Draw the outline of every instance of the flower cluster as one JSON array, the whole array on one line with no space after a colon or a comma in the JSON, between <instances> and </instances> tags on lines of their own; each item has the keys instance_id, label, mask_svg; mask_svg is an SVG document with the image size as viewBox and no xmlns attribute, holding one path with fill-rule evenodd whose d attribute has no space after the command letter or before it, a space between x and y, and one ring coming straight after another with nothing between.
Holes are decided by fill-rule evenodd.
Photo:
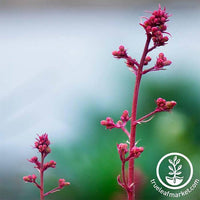
<instances>
[{"instance_id":1,"label":"flower cluster","mask_svg":"<svg viewBox=\"0 0 200 200\"><path fill-rule=\"evenodd\" d=\"M107 116L106 120L102 120L100 123L102 124L100 125L106 126L107 129L120 128L124 127L126 124L130 119L129 114L127 110L124 110L120 118L122 120L120 120L116 123L114 123L114 120L112 118L108 117Z\"/></svg>"},{"instance_id":2,"label":"flower cluster","mask_svg":"<svg viewBox=\"0 0 200 200\"><path fill-rule=\"evenodd\" d=\"M168 61L167 59L164 55L163 53L160 53L158 58L157 59L156 65L154 66L155 70L158 70L163 69L164 66L168 66L172 63L169 59Z\"/></svg>"},{"instance_id":3,"label":"flower cluster","mask_svg":"<svg viewBox=\"0 0 200 200\"><path fill-rule=\"evenodd\" d=\"M100 123L102 124L100 125L106 126L107 129L110 129L117 128L117 124L115 124L112 118L108 117L107 116L106 120L102 120Z\"/></svg>"},{"instance_id":4,"label":"flower cluster","mask_svg":"<svg viewBox=\"0 0 200 200\"><path fill-rule=\"evenodd\" d=\"M144 150L144 148L142 147L138 147L134 146L131 150L130 153L130 157L138 158L140 155Z\"/></svg>"},{"instance_id":5,"label":"flower cluster","mask_svg":"<svg viewBox=\"0 0 200 200\"><path fill-rule=\"evenodd\" d=\"M49 147L50 143L50 142L48 138L48 136L46 133L44 134L40 136L39 135L37 139L36 137L35 148L36 148L38 149L40 153L41 153L45 156L52 151L51 150Z\"/></svg>"},{"instance_id":6,"label":"flower cluster","mask_svg":"<svg viewBox=\"0 0 200 200\"><path fill-rule=\"evenodd\" d=\"M56 166L56 162L52 160L44 164L43 170L45 170L49 168L55 168Z\"/></svg>"},{"instance_id":7,"label":"flower cluster","mask_svg":"<svg viewBox=\"0 0 200 200\"><path fill-rule=\"evenodd\" d=\"M143 24L139 24L143 26L147 34L150 34L154 43L154 46L162 46L166 44L166 42L170 39L166 36L163 36L163 33L166 33L167 28L166 23L167 22L170 15L169 16L167 12L166 14L166 9L165 7L162 11L160 4L159 7L159 9L155 11L153 11L151 16L148 18L145 17L146 21L145 20Z\"/></svg>"},{"instance_id":8,"label":"flower cluster","mask_svg":"<svg viewBox=\"0 0 200 200\"><path fill-rule=\"evenodd\" d=\"M120 158L124 157L127 152L128 154L128 145L125 143L119 143L121 144L117 144L117 149L120 156Z\"/></svg>"},{"instance_id":9,"label":"flower cluster","mask_svg":"<svg viewBox=\"0 0 200 200\"><path fill-rule=\"evenodd\" d=\"M117 144L117 147L118 153L122 162L126 162L127 161L131 158L138 158L140 155L144 150L144 148L142 147L138 147L134 146L134 147L130 149L130 153L127 158L125 158L125 154L127 154L129 152L128 147L129 146L125 143L119 143L121 144Z\"/></svg>"},{"instance_id":10,"label":"flower cluster","mask_svg":"<svg viewBox=\"0 0 200 200\"><path fill-rule=\"evenodd\" d=\"M171 65L172 62L170 60L166 60L168 59L164 56L164 53L159 53L159 55L156 62L155 66L148 69L143 70L142 74L146 74L147 72L154 71L164 70L165 68L163 67ZM145 60L145 63L143 64L147 65L149 61L151 61L150 57L148 55Z\"/></svg>"},{"instance_id":11,"label":"flower cluster","mask_svg":"<svg viewBox=\"0 0 200 200\"><path fill-rule=\"evenodd\" d=\"M35 168L40 169L41 165L40 161L39 163L38 157L35 156L30 159L28 161L35 164L36 165Z\"/></svg>"},{"instance_id":12,"label":"flower cluster","mask_svg":"<svg viewBox=\"0 0 200 200\"><path fill-rule=\"evenodd\" d=\"M25 182L29 182L32 183L30 182L35 183L35 181L37 177L34 173L33 175L24 176L23 179Z\"/></svg>"},{"instance_id":13,"label":"flower cluster","mask_svg":"<svg viewBox=\"0 0 200 200\"><path fill-rule=\"evenodd\" d=\"M162 98L158 98L156 101L157 107L156 109L158 112L163 111L172 111L170 110L174 108L173 107L177 104L176 103L175 101L166 101L166 100Z\"/></svg>"},{"instance_id":14,"label":"flower cluster","mask_svg":"<svg viewBox=\"0 0 200 200\"><path fill-rule=\"evenodd\" d=\"M113 51L112 54L115 58L121 59L122 58L126 60L126 64L130 69L131 67L132 71L136 73L137 72L137 68L139 65L136 60L132 58L133 57L127 55L127 51L123 45L121 45L120 47L119 45L119 50L117 51Z\"/></svg>"},{"instance_id":15,"label":"flower cluster","mask_svg":"<svg viewBox=\"0 0 200 200\"><path fill-rule=\"evenodd\" d=\"M112 54L115 58L120 58L118 59L123 58L128 58L128 56L126 52L126 48L125 50L124 46L120 45L122 46L119 46L119 50L117 51L113 51Z\"/></svg>"}]
</instances>

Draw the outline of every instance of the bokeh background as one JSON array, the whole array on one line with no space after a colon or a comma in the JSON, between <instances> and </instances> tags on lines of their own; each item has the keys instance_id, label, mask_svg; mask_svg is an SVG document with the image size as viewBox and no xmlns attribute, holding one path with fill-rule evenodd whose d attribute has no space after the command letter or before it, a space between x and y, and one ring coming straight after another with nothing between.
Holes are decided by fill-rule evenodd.
<instances>
[{"instance_id":1,"label":"bokeh background","mask_svg":"<svg viewBox=\"0 0 200 200\"><path fill-rule=\"evenodd\" d=\"M126 196L116 182L116 177L120 171L120 163L115 144L126 141L126 136L118 130L109 131L100 126L100 121L110 115L117 121L124 109L131 110L131 104L133 92L134 76L121 60L115 60L110 53L122 44L128 49L128 53L137 59L141 56L145 40L145 34L139 23L145 11L157 9L159 3L167 7L167 11L173 14L168 25L168 30L172 35L167 46L159 48L151 53L154 63L159 52L164 52L173 63L166 71L150 73L144 76L140 90L138 117L153 110L155 106L154 100L159 97L178 101L177 105L172 113L160 113L149 123L144 124L138 127L137 138L140 146L144 146L145 150L141 157L136 160L137 172L137 200L157 199L161 200L166 199L154 190L149 180L156 178L155 169L160 158L167 153L176 151L184 154L190 158L194 168L194 178L200 179L200 138L199 131L200 95L199 91L200 81L199 37L200 33L200 0L167 0L163 1L151 0L31 0L0 0L0 134L1 138L0 151L0 200L35 200L40 198L37 188L23 182L22 177L30 174L37 173L28 159L38 154L32 147L37 134L48 133L51 143L52 152L46 160L54 159L57 163L56 169L50 169L46 172L45 187L46 192L57 185L58 178L64 178L72 183L69 187L47 197L47 199L72 200L124 200ZM190 195L183 199L200 200L200 185Z\"/></svg>"}]
</instances>

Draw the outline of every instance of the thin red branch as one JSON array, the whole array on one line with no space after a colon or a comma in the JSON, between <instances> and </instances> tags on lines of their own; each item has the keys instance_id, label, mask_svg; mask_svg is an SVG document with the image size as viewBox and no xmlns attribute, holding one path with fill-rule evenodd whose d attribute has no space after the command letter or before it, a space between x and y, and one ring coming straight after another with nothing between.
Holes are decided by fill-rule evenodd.
<instances>
[{"instance_id":1,"label":"thin red branch","mask_svg":"<svg viewBox=\"0 0 200 200\"><path fill-rule=\"evenodd\" d=\"M46 196L50 194L54 193L60 190L62 188L59 187L57 187L55 188L50 191L45 193L44 196Z\"/></svg>"},{"instance_id":2,"label":"thin red branch","mask_svg":"<svg viewBox=\"0 0 200 200\"><path fill-rule=\"evenodd\" d=\"M122 165L121 169L122 173L122 178L125 188L127 191L128 193L129 190L126 179L125 170L125 161L122 161Z\"/></svg>"},{"instance_id":3,"label":"thin red branch","mask_svg":"<svg viewBox=\"0 0 200 200\"><path fill-rule=\"evenodd\" d=\"M123 126L121 128L125 133L128 137L129 138L130 138L130 134L128 130Z\"/></svg>"},{"instance_id":4,"label":"thin red branch","mask_svg":"<svg viewBox=\"0 0 200 200\"><path fill-rule=\"evenodd\" d=\"M141 122L145 119L153 115L158 112L161 112L159 110L155 110L150 113L142 117L134 122L135 125L136 123L136 125L140 122Z\"/></svg>"}]
</instances>

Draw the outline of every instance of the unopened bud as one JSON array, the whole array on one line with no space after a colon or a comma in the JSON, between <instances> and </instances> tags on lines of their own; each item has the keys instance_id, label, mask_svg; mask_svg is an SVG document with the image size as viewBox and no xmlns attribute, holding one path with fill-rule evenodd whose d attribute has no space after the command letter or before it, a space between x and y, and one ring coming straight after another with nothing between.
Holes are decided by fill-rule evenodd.
<instances>
[{"instance_id":1,"label":"unopened bud","mask_svg":"<svg viewBox=\"0 0 200 200\"><path fill-rule=\"evenodd\" d=\"M177 104L175 101L167 101L166 104L166 108L170 110L174 108L173 107Z\"/></svg>"},{"instance_id":2,"label":"unopened bud","mask_svg":"<svg viewBox=\"0 0 200 200\"><path fill-rule=\"evenodd\" d=\"M121 45L120 47L119 45L119 49L120 51L124 51L125 49L123 45Z\"/></svg>"}]
</instances>

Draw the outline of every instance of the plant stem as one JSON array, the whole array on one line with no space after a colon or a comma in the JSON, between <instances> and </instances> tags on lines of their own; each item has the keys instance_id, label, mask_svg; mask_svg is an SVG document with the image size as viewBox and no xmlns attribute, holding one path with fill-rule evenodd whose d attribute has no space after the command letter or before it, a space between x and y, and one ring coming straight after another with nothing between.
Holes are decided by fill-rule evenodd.
<instances>
[{"instance_id":1,"label":"plant stem","mask_svg":"<svg viewBox=\"0 0 200 200\"><path fill-rule=\"evenodd\" d=\"M158 112L160 111L157 110L155 110L150 113L144 116L137 120L136 119L136 123L142 122L143 120L153 115Z\"/></svg>"},{"instance_id":2,"label":"plant stem","mask_svg":"<svg viewBox=\"0 0 200 200\"><path fill-rule=\"evenodd\" d=\"M139 91L140 83L142 75L142 71L144 64L145 59L148 52L148 47L151 39L151 35L147 35L147 38L143 53L141 58L140 63L136 76L134 92L133 98L132 109L131 120L131 124L130 143L130 150L135 146L136 130L136 128L137 124L133 123L136 121L137 107ZM134 160L132 157L129 161L128 176L128 185L130 188L130 192L128 192L128 200L135 200L135 194L134 175Z\"/></svg>"},{"instance_id":3,"label":"plant stem","mask_svg":"<svg viewBox=\"0 0 200 200\"><path fill-rule=\"evenodd\" d=\"M40 174L40 200L44 200L44 172L43 168L44 162L44 156L45 155L41 154L41 159Z\"/></svg>"},{"instance_id":4,"label":"plant stem","mask_svg":"<svg viewBox=\"0 0 200 200\"><path fill-rule=\"evenodd\" d=\"M48 192L43 195L46 196L50 194L54 193L60 190L60 187L57 187Z\"/></svg>"},{"instance_id":5,"label":"plant stem","mask_svg":"<svg viewBox=\"0 0 200 200\"><path fill-rule=\"evenodd\" d=\"M125 173L125 161L122 161L122 169L121 167L122 173L122 179L125 186L126 190L128 189L126 178Z\"/></svg>"},{"instance_id":6,"label":"plant stem","mask_svg":"<svg viewBox=\"0 0 200 200\"><path fill-rule=\"evenodd\" d=\"M126 128L122 126L121 128L128 137L129 138L130 138L130 134Z\"/></svg>"}]
</instances>

